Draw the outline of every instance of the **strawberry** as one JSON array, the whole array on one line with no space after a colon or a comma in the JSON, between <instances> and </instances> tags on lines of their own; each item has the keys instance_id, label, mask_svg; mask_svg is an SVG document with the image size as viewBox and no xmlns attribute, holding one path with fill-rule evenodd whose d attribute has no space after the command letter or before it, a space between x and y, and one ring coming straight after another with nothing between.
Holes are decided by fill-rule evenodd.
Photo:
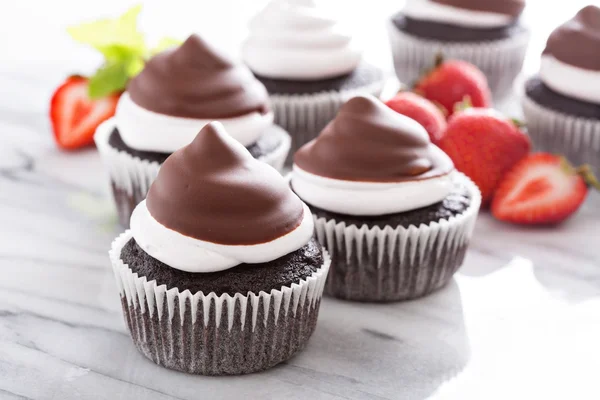
<instances>
[{"instance_id":1,"label":"strawberry","mask_svg":"<svg viewBox=\"0 0 600 400\"><path fill-rule=\"evenodd\" d=\"M500 181L509 169L529 153L531 146L528 136L524 134L514 122L508 119L493 109L473 108L456 113L449 121L447 129L439 143L439 147L447 153L453 161L457 169L471 178L477 185L482 193L483 205L488 205Z\"/></svg>"},{"instance_id":2,"label":"strawberry","mask_svg":"<svg viewBox=\"0 0 600 400\"><path fill-rule=\"evenodd\" d=\"M588 192L588 184L600 189L600 185L591 172L589 166L575 168L569 164L567 160L561 157L546 153L538 153L530 155L515 165L506 175L500 184L494 197L491 209L492 213L497 219L510 222L525 224L555 224L563 221L573 214L581 205L584 201Z\"/></svg>"},{"instance_id":3,"label":"strawberry","mask_svg":"<svg viewBox=\"0 0 600 400\"><path fill-rule=\"evenodd\" d=\"M75 41L90 46L103 55L104 62L89 79L77 76L68 78L53 94L50 107L50 116L56 141L61 148L71 150L91 144L96 127L114 114L119 96L125 89L128 82L142 70L147 59L156 54L180 43L180 41L165 37L154 47L148 46L142 32L138 27L138 17L142 9L142 5L136 5L117 18L99 20L69 27L67 31Z\"/></svg>"},{"instance_id":4,"label":"strawberry","mask_svg":"<svg viewBox=\"0 0 600 400\"><path fill-rule=\"evenodd\" d=\"M94 132L99 124L114 115L119 95L113 94L92 101L88 95L88 79L77 76L68 78L53 94L50 107L50 116L56 141L61 148L70 150L89 145L93 143Z\"/></svg>"},{"instance_id":5,"label":"strawberry","mask_svg":"<svg viewBox=\"0 0 600 400\"><path fill-rule=\"evenodd\" d=\"M431 102L423 97L411 92L400 92L394 97L386 102L386 105L400 114L404 115L417 121L425 128L429 135L432 142L437 143L441 137L446 127L446 120L444 114Z\"/></svg>"},{"instance_id":6,"label":"strawberry","mask_svg":"<svg viewBox=\"0 0 600 400\"><path fill-rule=\"evenodd\" d=\"M485 76L476 66L464 61L455 60L445 61L440 57L438 57L434 68L423 76L415 85L414 91L422 95L442 108L449 118L455 111L455 106L467 100L474 107L491 107L491 93Z\"/></svg>"}]
</instances>

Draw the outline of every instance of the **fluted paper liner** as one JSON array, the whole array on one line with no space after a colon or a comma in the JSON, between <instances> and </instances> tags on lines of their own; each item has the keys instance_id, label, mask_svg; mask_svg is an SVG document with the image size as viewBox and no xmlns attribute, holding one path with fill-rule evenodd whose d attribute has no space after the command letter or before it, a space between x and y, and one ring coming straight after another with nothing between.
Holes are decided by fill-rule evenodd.
<instances>
[{"instance_id":1,"label":"fluted paper liner","mask_svg":"<svg viewBox=\"0 0 600 400\"><path fill-rule=\"evenodd\" d=\"M396 301L417 298L428 294L446 285L462 264L473 230L481 201L480 191L471 180L461 173L455 173L455 179L468 187L471 197L471 203L463 213L453 217L417 227L413 225L407 228L400 226L372 227L352 225L348 226L343 222L315 217L315 227L318 240L330 253L333 261L331 265L325 289L325 294L345 299L360 301Z\"/></svg>"},{"instance_id":2,"label":"fluted paper liner","mask_svg":"<svg viewBox=\"0 0 600 400\"><path fill-rule=\"evenodd\" d=\"M134 273L121 259L121 250L132 236L129 230L114 240L109 254L120 294L125 320L135 345L142 354L161 366L190 373L206 375L227 375L251 373L269 368L288 359L304 347L315 329L322 294L330 263L329 254L324 250L324 264L311 276L297 284L266 292L229 295L199 292L192 294L189 290L169 289Z\"/></svg>"},{"instance_id":3,"label":"fluted paper liner","mask_svg":"<svg viewBox=\"0 0 600 400\"><path fill-rule=\"evenodd\" d=\"M287 162L291 163L294 153L303 145L315 138L336 115L342 105L351 98L360 94L370 94L377 97L383 92L388 80L383 80L364 87L343 91L330 91L311 94L283 95L270 95L271 106L275 116L274 122L282 127L292 135L292 143Z\"/></svg>"},{"instance_id":4,"label":"fluted paper liner","mask_svg":"<svg viewBox=\"0 0 600 400\"><path fill-rule=\"evenodd\" d=\"M529 40L529 32L519 33L510 38L493 41L484 41L472 43L454 42L446 42L419 38L400 31L391 20L388 29L396 74L400 81L408 85L413 85L426 70L431 68L437 55L442 54L445 59L455 59L467 61L477 66L486 75L491 91L497 99L503 98L511 92L513 82L522 69Z\"/></svg>"},{"instance_id":5,"label":"fluted paper liner","mask_svg":"<svg viewBox=\"0 0 600 400\"><path fill-rule=\"evenodd\" d=\"M600 175L600 120L588 119L555 111L539 104L524 94L522 102L527 129L536 149L543 151L564 155L572 163L577 165L590 164L595 174Z\"/></svg>"},{"instance_id":6,"label":"fluted paper liner","mask_svg":"<svg viewBox=\"0 0 600 400\"><path fill-rule=\"evenodd\" d=\"M124 227L129 227L129 220L134 209L146 196L151 184L155 180L161 165L154 161L143 160L138 157L117 149L109 145L109 138L115 126L115 120L111 118L99 126L94 137L99 152L104 164L108 171L120 223ZM269 154L258 159L281 171L291 147L291 137L285 132L280 130L282 141L279 147Z\"/></svg>"}]
</instances>

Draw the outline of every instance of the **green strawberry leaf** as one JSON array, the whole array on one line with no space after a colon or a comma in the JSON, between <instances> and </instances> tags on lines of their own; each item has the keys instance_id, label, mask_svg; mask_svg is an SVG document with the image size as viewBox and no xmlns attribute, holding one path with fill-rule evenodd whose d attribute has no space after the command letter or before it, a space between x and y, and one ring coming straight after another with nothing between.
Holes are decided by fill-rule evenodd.
<instances>
[{"instance_id":1,"label":"green strawberry leaf","mask_svg":"<svg viewBox=\"0 0 600 400\"><path fill-rule=\"evenodd\" d=\"M116 63L112 64L107 64L102 67L89 79L88 94L91 99L97 99L125 89L129 77L125 63Z\"/></svg>"},{"instance_id":2,"label":"green strawberry leaf","mask_svg":"<svg viewBox=\"0 0 600 400\"><path fill-rule=\"evenodd\" d=\"M116 19L103 19L98 21L86 23L76 26L68 28L68 32L74 40L91 46L101 52L107 60L120 60L125 58L129 58L133 55L144 56L147 52L143 34L138 30L137 23L137 18L143 6L137 5L128 10L126 13Z\"/></svg>"}]
</instances>

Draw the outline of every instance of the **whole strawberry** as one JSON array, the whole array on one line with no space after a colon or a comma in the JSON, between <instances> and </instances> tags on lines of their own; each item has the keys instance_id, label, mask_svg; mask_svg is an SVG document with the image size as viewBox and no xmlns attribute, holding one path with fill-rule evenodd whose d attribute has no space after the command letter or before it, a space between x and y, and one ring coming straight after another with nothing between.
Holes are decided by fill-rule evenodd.
<instances>
[{"instance_id":1,"label":"whole strawberry","mask_svg":"<svg viewBox=\"0 0 600 400\"><path fill-rule=\"evenodd\" d=\"M444 61L438 58L435 67L421 78L416 84L414 88L415 92L420 94L436 104L444 110L448 118L455 112L455 108L458 104L468 101L474 107L491 107L492 103L491 98L491 94L486 77L477 67L467 62L456 60Z\"/></svg>"},{"instance_id":2,"label":"whole strawberry","mask_svg":"<svg viewBox=\"0 0 600 400\"><path fill-rule=\"evenodd\" d=\"M591 172L589 165L575 168L564 158L556 155L545 153L536 153L530 155L519 162L508 172L500 184L494 197L491 208L492 213L497 219L514 223L527 224L555 224L563 221L575 213L584 201L591 185L600 190L600 185Z\"/></svg>"},{"instance_id":3,"label":"whole strawberry","mask_svg":"<svg viewBox=\"0 0 600 400\"><path fill-rule=\"evenodd\" d=\"M435 144L439 141L447 125L445 117L438 107L434 104L420 95L410 92L400 92L394 97L386 102L386 105L400 114L404 115L417 121L425 128L429 135L432 142Z\"/></svg>"},{"instance_id":4,"label":"whole strawberry","mask_svg":"<svg viewBox=\"0 0 600 400\"><path fill-rule=\"evenodd\" d=\"M489 204L500 181L512 167L529 153L531 146L528 136L522 132L514 122L493 109L471 108L457 113L449 120L447 129L438 145L443 150L449 155L458 170L469 176L477 185L482 193L483 205Z\"/></svg>"}]
</instances>

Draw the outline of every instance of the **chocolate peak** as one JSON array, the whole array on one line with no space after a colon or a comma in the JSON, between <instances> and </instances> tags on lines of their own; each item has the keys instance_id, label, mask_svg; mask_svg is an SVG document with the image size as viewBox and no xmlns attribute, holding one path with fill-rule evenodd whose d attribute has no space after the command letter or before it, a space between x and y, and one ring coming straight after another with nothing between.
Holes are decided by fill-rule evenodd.
<instances>
[{"instance_id":1,"label":"chocolate peak","mask_svg":"<svg viewBox=\"0 0 600 400\"><path fill-rule=\"evenodd\" d=\"M227 134L220 123L214 122L205 126L189 145L175 152L164 162L155 181L150 188L146 201L149 212L159 223L186 236L214 243L229 245L250 245L269 242L290 232L300 225L304 211L302 202L293 194L283 178L276 170L261 161L255 160L243 146Z\"/></svg>"},{"instance_id":2,"label":"chocolate peak","mask_svg":"<svg viewBox=\"0 0 600 400\"><path fill-rule=\"evenodd\" d=\"M516 18L520 16L525 6L525 0L432 0L433 2L444 5L470 10L474 11L489 12L503 14Z\"/></svg>"},{"instance_id":3,"label":"chocolate peak","mask_svg":"<svg viewBox=\"0 0 600 400\"><path fill-rule=\"evenodd\" d=\"M231 118L255 112L266 113L268 109L268 94L264 87L243 64L236 63L225 54L196 35L191 35L180 47L160 53L149 60L140 74L131 80L127 89L132 100L141 107L151 111L172 116L201 119L214 119Z\"/></svg>"},{"instance_id":4,"label":"chocolate peak","mask_svg":"<svg viewBox=\"0 0 600 400\"><path fill-rule=\"evenodd\" d=\"M590 5L579 11L574 18L566 22L553 31L548 40L543 54L550 55L567 64L584 69L600 71L600 8L595 6Z\"/></svg>"},{"instance_id":5,"label":"chocolate peak","mask_svg":"<svg viewBox=\"0 0 600 400\"><path fill-rule=\"evenodd\" d=\"M185 42L175 51L173 56L179 60L182 64L188 64L191 66L201 66L208 69L213 68L227 68L233 66L232 60L224 53L204 40L199 35L193 34L187 38Z\"/></svg>"},{"instance_id":6,"label":"chocolate peak","mask_svg":"<svg viewBox=\"0 0 600 400\"><path fill-rule=\"evenodd\" d=\"M372 96L358 96L351 99L342 106L335 119L329 123L317 138L301 148L296 154L294 161L299 168L310 173L328 178L352 181L379 182L396 182L425 179L447 174L454 168L450 159L439 149L431 143L425 129L414 120L396 113Z\"/></svg>"}]
</instances>

